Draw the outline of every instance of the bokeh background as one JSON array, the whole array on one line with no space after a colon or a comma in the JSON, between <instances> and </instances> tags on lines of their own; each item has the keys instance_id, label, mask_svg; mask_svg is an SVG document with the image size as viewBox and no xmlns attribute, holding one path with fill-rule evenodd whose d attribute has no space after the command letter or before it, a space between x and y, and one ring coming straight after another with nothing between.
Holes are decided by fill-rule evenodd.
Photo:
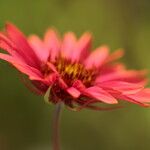
<instances>
[{"instance_id":1,"label":"bokeh background","mask_svg":"<svg viewBox=\"0 0 150 150\"><path fill-rule=\"evenodd\" d=\"M3 28L6 21L10 21L14 23L27 35L31 33L35 33L41 36L47 27L54 26L62 33L71 30L75 32L79 35L88 30L92 32L95 38L93 46L95 47L101 44L107 44L111 47L112 51L118 48L124 48L126 53L126 54L123 60L129 68L143 69L144 68L150 69L150 0L65 0L0 0L0 27ZM103 112L99 112L87 110L83 110L80 112L73 112L66 109L63 110L61 126L62 144L63 150L146 150L150 150L150 109L128 104L125 108L112 111ZM52 113L55 106L45 104L42 97L37 96L28 91L20 81L17 71L10 67L7 63L0 61L0 150L51 150L51 129Z\"/></svg>"}]
</instances>

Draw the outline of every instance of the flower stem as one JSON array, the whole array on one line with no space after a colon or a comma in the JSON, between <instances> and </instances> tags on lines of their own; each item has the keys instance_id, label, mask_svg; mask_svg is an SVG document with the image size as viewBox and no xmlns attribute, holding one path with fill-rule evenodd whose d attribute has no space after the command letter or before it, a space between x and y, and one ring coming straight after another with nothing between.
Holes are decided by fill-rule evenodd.
<instances>
[{"instance_id":1,"label":"flower stem","mask_svg":"<svg viewBox=\"0 0 150 150\"><path fill-rule=\"evenodd\" d=\"M60 132L59 134L60 130L59 131L60 127L60 118L62 107L63 104L61 103L57 103L55 107L55 109L53 119L53 133L52 138L53 142L52 140L53 144L53 150L60 150Z\"/></svg>"}]
</instances>

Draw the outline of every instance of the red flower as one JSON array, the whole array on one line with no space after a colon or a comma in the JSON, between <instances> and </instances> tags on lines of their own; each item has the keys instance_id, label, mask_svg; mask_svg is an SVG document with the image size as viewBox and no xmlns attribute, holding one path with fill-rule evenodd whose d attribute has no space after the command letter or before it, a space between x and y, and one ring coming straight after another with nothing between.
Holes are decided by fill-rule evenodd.
<instances>
[{"instance_id":1,"label":"red flower","mask_svg":"<svg viewBox=\"0 0 150 150\"><path fill-rule=\"evenodd\" d=\"M11 24L7 24L5 33L0 32L0 47L9 54L0 53L0 58L7 61L17 68L21 73L26 74L34 87L41 94L45 94L50 88L49 95L49 101L53 103L57 103L61 101L71 108L84 108L101 109L100 107L93 105L97 103L118 104L118 100L116 99L128 101L143 106L149 106L150 98L150 89L144 87L146 83L145 75L145 71L126 70L124 65L115 61L119 58L123 56L123 50L119 50L109 55L109 48L106 46L100 46L90 54L92 37L90 33L84 33L78 41L75 35L72 31L65 34L62 40L59 38L57 33L53 29L49 29L44 36L44 40L41 40L37 35L32 35L27 39L15 26Z\"/></svg>"}]
</instances>

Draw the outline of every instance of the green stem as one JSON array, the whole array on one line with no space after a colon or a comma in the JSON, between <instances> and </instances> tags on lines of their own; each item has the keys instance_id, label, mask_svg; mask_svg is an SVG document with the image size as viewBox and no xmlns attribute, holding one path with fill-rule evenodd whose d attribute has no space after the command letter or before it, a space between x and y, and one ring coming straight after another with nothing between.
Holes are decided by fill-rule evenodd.
<instances>
[{"instance_id":1,"label":"green stem","mask_svg":"<svg viewBox=\"0 0 150 150\"><path fill-rule=\"evenodd\" d=\"M52 138L53 142L53 150L60 150L60 119L62 107L63 104L61 103L57 103L55 107L55 109L53 119L53 138L52 136L53 140Z\"/></svg>"}]
</instances>

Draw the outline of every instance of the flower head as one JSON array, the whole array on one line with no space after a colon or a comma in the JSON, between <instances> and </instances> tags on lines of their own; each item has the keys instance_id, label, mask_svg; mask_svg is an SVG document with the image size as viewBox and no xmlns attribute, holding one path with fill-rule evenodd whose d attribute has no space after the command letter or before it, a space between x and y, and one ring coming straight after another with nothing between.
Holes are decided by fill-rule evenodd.
<instances>
[{"instance_id":1,"label":"flower head","mask_svg":"<svg viewBox=\"0 0 150 150\"><path fill-rule=\"evenodd\" d=\"M73 32L69 32L65 34L62 39L58 36L55 30L51 29L47 30L44 36L44 38L42 41L37 35L32 35L27 38L12 24L8 23L6 26L6 32L0 32L0 47L8 54L0 53L0 58L7 61L23 74L27 75L37 93L44 95L48 92L48 101L54 103L62 102L68 106L73 109L84 108L89 108L99 110L102 108L95 105L97 103L113 104L117 104L118 100L122 100L141 105L142 106L149 106L150 98L150 88L144 88L146 83L145 72L146 71L127 70L123 64L115 61L124 55L122 50L118 50L111 54L109 54L109 48L105 45L101 46L97 48L91 53L92 35L86 31L78 40Z\"/></svg>"}]
</instances>

